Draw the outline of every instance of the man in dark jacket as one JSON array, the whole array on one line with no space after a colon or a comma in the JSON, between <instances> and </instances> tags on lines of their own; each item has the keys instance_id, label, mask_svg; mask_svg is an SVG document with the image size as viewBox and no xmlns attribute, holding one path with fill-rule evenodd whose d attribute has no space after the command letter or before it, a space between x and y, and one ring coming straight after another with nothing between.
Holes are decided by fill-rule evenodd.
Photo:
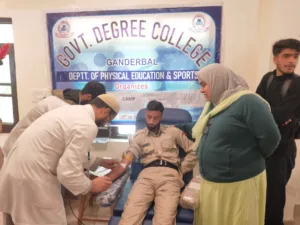
<instances>
[{"instance_id":1,"label":"man in dark jacket","mask_svg":"<svg viewBox=\"0 0 300 225\"><path fill-rule=\"evenodd\" d=\"M295 131L297 128L297 119L299 119L300 105L300 78L294 72L295 69L298 62L300 50L300 41L295 39L286 39L276 42L273 46L273 60L276 66L276 70L268 73L263 77L258 87L256 92L269 102L273 115L281 133L281 141L278 147L272 156L268 158L266 162L267 180L267 201L266 208L265 225L283 225L283 219L286 196L286 186L290 178L293 169L295 165L296 150L296 146L294 138Z\"/></svg>"},{"instance_id":2,"label":"man in dark jacket","mask_svg":"<svg viewBox=\"0 0 300 225\"><path fill-rule=\"evenodd\" d=\"M86 84L82 90L74 89L69 89L61 90L57 89L52 91L52 95L53 95L62 99L66 102L73 105L75 104L79 104L83 105L88 103L90 101L98 96L98 95L105 94L106 92L105 86L97 81L91 81Z\"/></svg>"}]
</instances>

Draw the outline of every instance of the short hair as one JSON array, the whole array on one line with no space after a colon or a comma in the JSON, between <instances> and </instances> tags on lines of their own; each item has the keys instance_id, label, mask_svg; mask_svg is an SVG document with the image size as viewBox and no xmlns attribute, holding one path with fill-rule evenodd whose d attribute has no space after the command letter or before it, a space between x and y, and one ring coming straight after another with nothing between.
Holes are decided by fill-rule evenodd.
<instances>
[{"instance_id":1,"label":"short hair","mask_svg":"<svg viewBox=\"0 0 300 225\"><path fill-rule=\"evenodd\" d=\"M162 103L158 101L154 100L153 100L148 103L146 108L148 109L146 110L153 111L159 111L163 113L164 109L164 107Z\"/></svg>"},{"instance_id":2,"label":"short hair","mask_svg":"<svg viewBox=\"0 0 300 225\"><path fill-rule=\"evenodd\" d=\"M272 52L273 50L273 55L276 56L281 53L284 49L288 49L286 48L292 49L300 53L300 41L296 39L284 39L277 41L273 46Z\"/></svg>"},{"instance_id":3,"label":"short hair","mask_svg":"<svg viewBox=\"0 0 300 225\"><path fill-rule=\"evenodd\" d=\"M90 105L94 105L97 108L109 108L110 110L110 115L114 118L117 114L118 113L114 111L108 104L98 97L95 98L89 102Z\"/></svg>"},{"instance_id":4,"label":"short hair","mask_svg":"<svg viewBox=\"0 0 300 225\"><path fill-rule=\"evenodd\" d=\"M106 91L105 86L97 81L91 81L87 83L81 91L82 94L90 94L92 95L92 99L93 99L102 94L106 94Z\"/></svg>"}]
</instances>

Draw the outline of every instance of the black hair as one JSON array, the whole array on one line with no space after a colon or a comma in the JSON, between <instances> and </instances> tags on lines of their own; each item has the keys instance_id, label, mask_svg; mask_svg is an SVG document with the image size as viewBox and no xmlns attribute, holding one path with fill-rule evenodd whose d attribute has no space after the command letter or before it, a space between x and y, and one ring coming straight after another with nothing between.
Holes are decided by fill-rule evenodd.
<instances>
[{"instance_id":1,"label":"black hair","mask_svg":"<svg viewBox=\"0 0 300 225\"><path fill-rule=\"evenodd\" d=\"M286 48L292 49L300 53L300 41L296 39L284 39L277 41L273 46L273 55L276 56L281 53L284 49L288 49Z\"/></svg>"},{"instance_id":2,"label":"black hair","mask_svg":"<svg viewBox=\"0 0 300 225\"><path fill-rule=\"evenodd\" d=\"M87 83L81 91L82 94L90 94L92 95L92 99L93 99L102 94L105 94L106 92L105 86L97 81L91 81Z\"/></svg>"},{"instance_id":3,"label":"black hair","mask_svg":"<svg viewBox=\"0 0 300 225\"><path fill-rule=\"evenodd\" d=\"M147 110L152 111L158 111L162 112L164 111L164 107L162 103L158 101L154 100L150 101L147 105Z\"/></svg>"},{"instance_id":4,"label":"black hair","mask_svg":"<svg viewBox=\"0 0 300 225\"><path fill-rule=\"evenodd\" d=\"M109 108L110 110L110 114L112 117L116 117L115 116L117 113L105 102L101 99L96 97L97 98L95 98L88 103L92 105L93 105L97 108Z\"/></svg>"}]
</instances>

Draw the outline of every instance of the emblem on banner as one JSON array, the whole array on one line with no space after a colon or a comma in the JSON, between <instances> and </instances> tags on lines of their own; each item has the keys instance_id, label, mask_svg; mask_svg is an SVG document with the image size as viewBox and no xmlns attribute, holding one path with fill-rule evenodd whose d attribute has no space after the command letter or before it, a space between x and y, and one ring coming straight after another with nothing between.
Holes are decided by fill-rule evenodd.
<instances>
[{"instance_id":1,"label":"emblem on banner","mask_svg":"<svg viewBox=\"0 0 300 225\"><path fill-rule=\"evenodd\" d=\"M60 22L57 27L57 32L55 34L56 37L61 38L65 38L69 37L74 33L71 33L71 27L68 21L66 20L64 20Z\"/></svg>"},{"instance_id":2,"label":"emblem on banner","mask_svg":"<svg viewBox=\"0 0 300 225\"><path fill-rule=\"evenodd\" d=\"M204 15L202 14L197 14L197 15L193 17L193 19L192 23L193 27L192 30L195 32L205 32L209 30L208 22L206 20Z\"/></svg>"}]
</instances>

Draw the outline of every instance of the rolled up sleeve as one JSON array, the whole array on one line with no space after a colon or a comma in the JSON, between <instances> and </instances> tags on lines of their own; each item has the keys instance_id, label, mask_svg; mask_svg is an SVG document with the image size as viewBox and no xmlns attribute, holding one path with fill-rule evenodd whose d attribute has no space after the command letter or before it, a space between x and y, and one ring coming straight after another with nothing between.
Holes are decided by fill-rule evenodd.
<instances>
[{"instance_id":1,"label":"rolled up sleeve","mask_svg":"<svg viewBox=\"0 0 300 225\"><path fill-rule=\"evenodd\" d=\"M139 145L138 144L138 138L140 137L140 133L136 133L133 138L132 137L129 141L129 146L126 151L127 152L131 152L134 156L136 160L140 158L141 153L141 149Z\"/></svg>"}]
</instances>

